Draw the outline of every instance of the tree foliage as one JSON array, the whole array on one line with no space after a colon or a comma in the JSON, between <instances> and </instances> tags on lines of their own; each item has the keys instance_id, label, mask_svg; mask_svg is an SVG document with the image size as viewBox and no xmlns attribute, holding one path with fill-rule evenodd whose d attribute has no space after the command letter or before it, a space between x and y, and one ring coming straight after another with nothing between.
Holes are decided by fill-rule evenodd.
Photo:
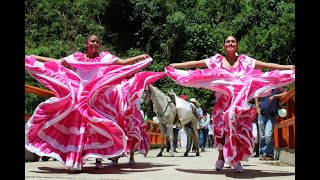
<instances>
[{"instance_id":1,"label":"tree foliage","mask_svg":"<svg viewBox=\"0 0 320 180\"><path fill-rule=\"evenodd\" d=\"M92 33L99 35L102 39L102 50L107 50L122 58L130 57L144 53L149 54L155 61L145 69L153 71L162 71L169 63L203 59L223 52L223 41L227 35L235 35L238 40L239 46L238 53L242 53L263 61L284 64L295 64L295 1L290 0L202 0L75 0L66 1L62 0L25 0L25 55L35 54L55 58L62 58L76 51L84 51L84 41L87 36ZM179 86L166 77L153 84L165 93L171 88L178 94L183 94L195 98L205 106L210 106L213 100L213 92L203 89L190 88ZM26 110L35 109L37 103L44 101L39 97L26 94ZM40 87L45 88L26 73L26 83Z\"/></svg>"}]
</instances>

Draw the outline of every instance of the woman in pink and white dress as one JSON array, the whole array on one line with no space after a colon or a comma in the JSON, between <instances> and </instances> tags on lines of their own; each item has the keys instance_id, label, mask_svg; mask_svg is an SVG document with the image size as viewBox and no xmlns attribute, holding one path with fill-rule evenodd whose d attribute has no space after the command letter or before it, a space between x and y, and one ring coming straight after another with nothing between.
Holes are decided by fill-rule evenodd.
<instances>
[{"instance_id":1,"label":"woman in pink and white dress","mask_svg":"<svg viewBox=\"0 0 320 180\"><path fill-rule=\"evenodd\" d=\"M62 162L66 169L73 170L81 170L82 166L89 157L96 158L96 168L102 168L101 158L117 158L122 155L130 153L130 159L129 164L134 164L134 151L137 150L146 156L150 147L150 141L148 135L145 131L146 126L140 112L140 100L144 90L145 86L162 78L166 75L165 72L138 72L152 62L152 58L145 54L126 59L120 59L107 51L99 52L100 46L100 39L95 35L90 35L86 41L86 53L78 52L61 59L56 59L32 55L25 57L25 69L37 80L49 89L55 93L55 97L48 99L37 106L34 113L25 126L25 145L26 149L41 156L46 156L54 158Z\"/></svg>"},{"instance_id":2,"label":"woman in pink and white dress","mask_svg":"<svg viewBox=\"0 0 320 180\"><path fill-rule=\"evenodd\" d=\"M248 102L255 97L263 96L270 93L274 88L291 84L295 81L295 70L293 65L283 65L272 63L268 63L257 60L243 54L238 55L236 52L238 47L237 40L232 36L228 36L224 42L224 48L226 56L219 54L209 58L197 61L191 61L180 63L175 63L171 64L165 68L167 74L172 80L181 85L189 87L204 88L215 91L216 103L212 112L212 117L214 121L214 142L215 146L219 151L219 156L215 165L216 170L221 170L225 163L234 168L235 172L243 172L243 168L240 162L247 159L252 156L253 151L254 139L252 133L252 126L250 108ZM207 67L207 69L185 70L174 69L177 68L190 68L193 67ZM268 69L273 71L263 72L259 69Z\"/></svg>"}]
</instances>

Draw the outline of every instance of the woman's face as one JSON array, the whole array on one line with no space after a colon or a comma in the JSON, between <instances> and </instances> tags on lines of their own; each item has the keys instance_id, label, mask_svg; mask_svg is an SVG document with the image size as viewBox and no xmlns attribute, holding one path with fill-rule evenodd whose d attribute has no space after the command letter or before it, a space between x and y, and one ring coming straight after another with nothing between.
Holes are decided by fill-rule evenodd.
<instances>
[{"instance_id":1,"label":"woman's face","mask_svg":"<svg viewBox=\"0 0 320 180\"><path fill-rule=\"evenodd\" d=\"M100 41L98 37L94 35L93 35L89 37L86 43L86 48L88 53L89 52L94 53L98 51L100 47Z\"/></svg>"},{"instance_id":2,"label":"woman's face","mask_svg":"<svg viewBox=\"0 0 320 180\"><path fill-rule=\"evenodd\" d=\"M226 52L227 53L235 53L237 50L238 46L237 41L233 36L230 36L226 38L224 44L224 49Z\"/></svg>"}]
</instances>

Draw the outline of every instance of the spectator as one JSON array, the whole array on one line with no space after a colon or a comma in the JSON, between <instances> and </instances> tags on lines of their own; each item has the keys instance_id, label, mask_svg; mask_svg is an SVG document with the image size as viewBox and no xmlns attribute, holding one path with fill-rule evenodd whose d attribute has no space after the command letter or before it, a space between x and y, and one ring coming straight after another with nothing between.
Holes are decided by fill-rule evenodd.
<instances>
[{"instance_id":1,"label":"spectator","mask_svg":"<svg viewBox=\"0 0 320 180\"><path fill-rule=\"evenodd\" d=\"M213 148L214 146L213 131L213 121L211 117L210 120L208 127L209 131L208 132L208 146L209 148Z\"/></svg>"},{"instance_id":2,"label":"spectator","mask_svg":"<svg viewBox=\"0 0 320 180\"><path fill-rule=\"evenodd\" d=\"M274 152L273 137L274 127L276 120L278 114L277 114L279 106L279 98L286 94L287 92L281 87L273 89L271 95L266 96L261 98L259 102L259 108L257 108L258 117L258 121L260 136L260 152L261 156L258 160L273 160L274 158Z\"/></svg>"},{"instance_id":3,"label":"spectator","mask_svg":"<svg viewBox=\"0 0 320 180\"><path fill-rule=\"evenodd\" d=\"M207 108L203 107L202 110L203 108L203 118L201 120L201 125L199 131L199 140L200 144L201 152L204 152L205 150L207 140L209 129L210 115L207 111Z\"/></svg>"},{"instance_id":4,"label":"spectator","mask_svg":"<svg viewBox=\"0 0 320 180\"><path fill-rule=\"evenodd\" d=\"M173 148L175 153L178 153L178 151L176 150L178 146L178 138L179 132L181 128L179 125L179 121L178 123L173 125ZM171 148L169 139L171 138L169 138L170 132L169 134L169 129L167 126L166 135L166 141L167 147L167 151L168 153Z\"/></svg>"},{"instance_id":5,"label":"spectator","mask_svg":"<svg viewBox=\"0 0 320 180\"><path fill-rule=\"evenodd\" d=\"M252 126L253 130L252 131L254 139L254 150L253 150L255 154L254 153L253 157L259 157L260 148L259 147L259 140L260 138L258 129L258 125L257 118L258 120L257 107L259 106L258 102L258 98L255 98L249 102L251 107L250 109L252 117Z\"/></svg>"}]
</instances>

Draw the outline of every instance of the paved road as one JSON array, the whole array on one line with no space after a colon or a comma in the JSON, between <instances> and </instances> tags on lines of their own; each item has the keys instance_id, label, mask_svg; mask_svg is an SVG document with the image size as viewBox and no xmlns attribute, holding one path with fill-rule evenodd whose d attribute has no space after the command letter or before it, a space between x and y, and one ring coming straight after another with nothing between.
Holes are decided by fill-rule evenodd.
<instances>
[{"instance_id":1,"label":"paved road","mask_svg":"<svg viewBox=\"0 0 320 180\"><path fill-rule=\"evenodd\" d=\"M164 153L164 157L156 157L160 149L151 149L147 157L137 153L135 157L137 164L135 165L128 165L128 157L119 158L119 166L110 166L110 161L108 160L103 161L104 169L100 169L98 170L94 168L94 159L89 159L83 167L83 170L79 173L72 173L64 169L63 165L60 162L49 159L49 161L29 162L25 162L25 179L32 180L38 179L53 180L69 180L75 179L80 180L84 179L89 180L208 180L248 179L275 180L295 180L295 167L281 163L277 161L259 161L259 159L253 157L248 160L243 162L244 169L244 173L234 173L233 169L227 168L217 172L214 168L215 160L217 159L218 153L216 149L211 149L207 148L205 152L200 153L200 156L195 156L195 153L189 153L189 157L184 157L183 154L184 148L180 149L178 149L179 153L175 153L175 157L169 157L169 153Z\"/></svg>"}]
</instances>

